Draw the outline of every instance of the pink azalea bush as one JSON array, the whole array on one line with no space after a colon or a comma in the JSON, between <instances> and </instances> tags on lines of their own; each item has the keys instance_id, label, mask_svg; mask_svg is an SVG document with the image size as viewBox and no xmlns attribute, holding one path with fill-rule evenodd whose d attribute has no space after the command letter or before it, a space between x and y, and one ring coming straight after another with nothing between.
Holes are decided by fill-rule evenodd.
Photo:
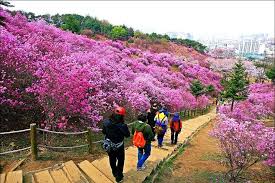
<instances>
[{"instance_id":1,"label":"pink azalea bush","mask_svg":"<svg viewBox=\"0 0 275 183\"><path fill-rule=\"evenodd\" d=\"M229 170L228 174L231 181L236 181L241 174L249 167L260 161L264 161L271 166L275 166L275 149L274 145L275 137L274 129L270 127L267 127L260 121L266 118L274 115L274 86L271 84L257 84L250 85L249 91L249 95L247 99L236 104L234 109L231 113L229 105L224 105L220 107L219 112L220 119L212 133L212 135L219 140L222 151L225 156Z\"/></svg>"},{"instance_id":2,"label":"pink azalea bush","mask_svg":"<svg viewBox=\"0 0 275 183\"><path fill-rule=\"evenodd\" d=\"M193 79L198 79L205 85L213 85L217 91L221 91L220 76L214 72L197 64L187 63L180 59L166 53L155 54L124 46L121 42L105 41L96 41L83 36L64 31L49 25L42 21L34 22L28 22L26 18L20 14L12 15L0 8L0 14L5 17L6 27L0 27L0 99L0 105L19 106L27 110L32 109L34 105L39 105L43 109L42 113L45 117L43 124L46 127L50 125L59 128L66 128L69 120L73 118L78 118L80 122L96 127L98 122L102 120L104 114L109 112L116 105L130 106L131 110L146 110L150 105L150 98L155 97L166 105L170 110L175 111L184 109L203 108L210 103L210 96L202 96L196 101L189 91L189 84ZM176 72L172 70L172 66L176 66L180 69Z\"/></svg>"},{"instance_id":3,"label":"pink azalea bush","mask_svg":"<svg viewBox=\"0 0 275 183\"><path fill-rule=\"evenodd\" d=\"M223 114L230 118L236 119L239 121L244 121L259 122L260 120L270 116L273 116L275 108L274 103L275 103L274 96L275 98L274 91L274 86L270 84L264 84L254 83L256 84L251 84L249 88L249 93L248 97L245 101L241 101L237 103L233 111L231 113L230 109L230 105L226 105L220 106L219 111L220 114Z\"/></svg>"},{"instance_id":4,"label":"pink azalea bush","mask_svg":"<svg viewBox=\"0 0 275 183\"><path fill-rule=\"evenodd\" d=\"M226 59L218 59L209 57L210 58L206 59L206 62L209 63L211 69L215 70L213 71L222 72L220 71L226 72L230 72L234 66L237 61L239 60L230 58ZM260 70L256 68L252 61L242 61L246 70L247 73L251 76L257 77L255 76L259 75Z\"/></svg>"},{"instance_id":5,"label":"pink azalea bush","mask_svg":"<svg viewBox=\"0 0 275 183\"><path fill-rule=\"evenodd\" d=\"M238 177L248 168L258 162L265 160L268 165L274 166L275 153L274 144L275 137L273 129L265 127L263 124L259 123L243 122L239 122L234 119L225 116L220 118L222 119L217 125L215 129L212 133L220 141L220 145L226 159L226 163L229 167L229 171L228 173L230 181L237 181Z\"/></svg>"}]
</instances>

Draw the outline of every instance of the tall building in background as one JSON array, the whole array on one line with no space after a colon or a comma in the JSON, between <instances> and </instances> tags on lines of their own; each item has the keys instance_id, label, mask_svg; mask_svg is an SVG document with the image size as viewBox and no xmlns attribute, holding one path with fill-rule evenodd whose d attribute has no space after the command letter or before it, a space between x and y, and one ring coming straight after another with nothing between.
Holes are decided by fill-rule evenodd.
<instances>
[{"instance_id":1,"label":"tall building in background","mask_svg":"<svg viewBox=\"0 0 275 183\"><path fill-rule=\"evenodd\" d=\"M193 40L193 35L191 33L177 32L167 32L166 34L171 38L175 38L180 39L178 38L184 39L188 39Z\"/></svg>"},{"instance_id":2,"label":"tall building in background","mask_svg":"<svg viewBox=\"0 0 275 183\"><path fill-rule=\"evenodd\" d=\"M240 55L249 54L260 54L259 52L260 44L261 44L259 40L251 39L244 39L240 41L238 50Z\"/></svg>"}]
</instances>

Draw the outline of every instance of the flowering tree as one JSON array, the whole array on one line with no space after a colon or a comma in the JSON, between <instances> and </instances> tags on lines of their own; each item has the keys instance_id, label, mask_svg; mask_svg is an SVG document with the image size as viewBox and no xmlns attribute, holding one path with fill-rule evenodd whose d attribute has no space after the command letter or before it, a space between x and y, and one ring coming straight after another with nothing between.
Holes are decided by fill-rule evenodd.
<instances>
[{"instance_id":1,"label":"flowering tree","mask_svg":"<svg viewBox=\"0 0 275 183\"><path fill-rule=\"evenodd\" d=\"M206 62L211 66L209 67L215 71L220 72L226 74L232 72L234 65L239 61L236 59L215 59L210 57L206 59ZM247 72L249 76L257 77L260 73L261 71L262 70L258 68L252 63L254 62L243 60L242 62L246 71Z\"/></svg>"},{"instance_id":2,"label":"flowering tree","mask_svg":"<svg viewBox=\"0 0 275 183\"><path fill-rule=\"evenodd\" d=\"M265 126L261 121L263 119L269 116L274 116L274 95L273 91L275 87L269 84L252 84L249 88L249 94L247 99L236 104L234 111L231 111L228 105L221 106L220 113L220 118L212 134L215 137L219 140L222 151L224 153L229 170L227 174L230 181L235 182L239 179L243 172L258 162L265 161L268 165L273 166L275 165L275 150L274 146L275 134L273 129Z\"/></svg>"},{"instance_id":3,"label":"flowering tree","mask_svg":"<svg viewBox=\"0 0 275 183\"><path fill-rule=\"evenodd\" d=\"M267 128L261 124L252 124L248 122L240 123L233 119L228 118L224 118L216 127L213 134L220 142L221 147L226 159L226 163L229 167L228 175L231 182L236 182L242 173L257 162L265 160L269 157L269 163L274 163L274 150L273 143L275 139L275 136L272 129Z\"/></svg>"}]
</instances>

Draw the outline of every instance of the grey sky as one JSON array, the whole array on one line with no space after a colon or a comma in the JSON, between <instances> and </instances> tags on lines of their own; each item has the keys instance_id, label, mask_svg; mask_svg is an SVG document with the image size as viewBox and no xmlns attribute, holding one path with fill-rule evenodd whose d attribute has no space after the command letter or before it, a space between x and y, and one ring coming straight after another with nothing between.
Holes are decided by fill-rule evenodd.
<instances>
[{"instance_id":1,"label":"grey sky","mask_svg":"<svg viewBox=\"0 0 275 183\"><path fill-rule=\"evenodd\" d=\"M243 34L266 33L274 36L274 1L158 1L90 1L10 1L16 7L12 9L34 12L36 14L53 14L76 13L82 15L89 15L107 20L111 23L117 25L124 24L148 33L155 32L159 33L174 32L188 32L192 33L196 36L205 36L220 35L235 36Z\"/></svg>"}]
</instances>

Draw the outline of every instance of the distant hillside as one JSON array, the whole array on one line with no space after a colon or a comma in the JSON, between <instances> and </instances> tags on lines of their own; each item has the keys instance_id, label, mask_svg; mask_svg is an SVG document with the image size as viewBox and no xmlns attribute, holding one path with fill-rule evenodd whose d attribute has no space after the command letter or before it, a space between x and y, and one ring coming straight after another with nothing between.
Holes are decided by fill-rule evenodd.
<instances>
[{"instance_id":1,"label":"distant hillside","mask_svg":"<svg viewBox=\"0 0 275 183\"><path fill-rule=\"evenodd\" d=\"M170 41L166 41L164 40L157 42L153 42L148 40L144 40L137 38L135 39L133 39L133 43L127 43L126 45L130 47L138 48L144 51L148 50L155 53L169 53L180 57L187 61L191 61L195 60L204 61L208 56L197 51L194 48L181 45L175 43Z\"/></svg>"},{"instance_id":2,"label":"distant hillside","mask_svg":"<svg viewBox=\"0 0 275 183\"><path fill-rule=\"evenodd\" d=\"M171 38L167 35L158 34L153 32L152 34L143 33L140 31L124 25L111 25L108 21L104 20L100 20L96 18L89 16L83 16L75 14L66 14L58 15L60 14L52 15L36 15L30 12L25 12L19 11L27 17L29 21L37 20L42 19L51 24L55 25L55 26L64 30L68 30L78 34L82 34L95 39L108 39L126 41L130 43L136 42L132 45L135 45L142 49L142 48L149 49L155 52L166 52L180 54L181 56L181 51L185 52L190 49L178 47L176 44L193 49L200 53L205 54L206 46L196 41L191 40L187 39L181 39ZM169 42L168 47L166 42ZM14 14L17 12L11 12ZM175 47L177 49L174 51ZM188 53L191 51L187 51ZM186 54L183 55L186 56Z\"/></svg>"},{"instance_id":3,"label":"distant hillside","mask_svg":"<svg viewBox=\"0 0 275 183\"><path fill-rule=\"evenodd\" d=\"M14 16L0 7L0 15L3 19L3 26L0 26L0 53L1 57L0 68L0 125L5 130L16 128L24 128L33 122L39 123L40 127L44 127L55 130L61 129L72 130L78 130L88 125L95 127L106 116L112 111L114 104L125 106L128 112L129 122L138 111L146 111L150 106L150 102L154 99L166 106L169 111L203 109L211 103L212 97L221 91L220 75L208 68L190 62L186 62L172 54L164 53L152 53L143 47L144 40L120 41L98 41L60 29L43 21L35 21L29 22L24 16L19 13ZM148 48L161 52L167 47L172 51L179 49L187 50L167 41L162 42L148 42ZM194 95L191 87L194 82L200 82L203 87L214 88L214 92L206 90L200 96ZM96 39L105 39L104 35L95 34ZM142 46L142 50L130 46ZM156 48L160 45L160 49Z\"/></svg>"}]
</instances>

